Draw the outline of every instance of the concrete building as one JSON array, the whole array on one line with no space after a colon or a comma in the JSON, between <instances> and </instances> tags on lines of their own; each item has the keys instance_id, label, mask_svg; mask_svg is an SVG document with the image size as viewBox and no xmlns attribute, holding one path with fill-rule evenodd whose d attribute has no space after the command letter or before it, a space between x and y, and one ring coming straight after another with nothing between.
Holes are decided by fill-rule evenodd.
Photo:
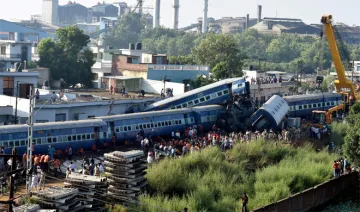
<instances>
[{"instance_id":1,"label":"concrete building","mask_svg":"<svg viewBox=\"0 0 360 212\"><path fill-rule=\"evenodd\" d=\"M48 38L49 36L47 32L31 28L24 26L20 23L12 22L1 19L0 20L0 39L5 40L10 40L10 38L14 39L15 37L15 33L19 33L24 41L32 41L37 43L44 38Z\"/></svg>"},{"instance_id":2,"label":"concrete building","mask_svg":"<svg viewBox=\"0 0 360 212\"><path fill-rule=\"evenodd\" d=\"M13 115L12 117L13 111L13 107L11 106L0 106L0 125L5 125L10 124L13 120Z\"/></svg>"},{"instance_id":3,"label":"concrete building","mask_svg":"<svg viewBox=\"0 0 360 212\"><path fill-rule=\"evenodd\" d=\"M111 4L105 4L98 3L98 4L94 6L91 8L92 12L93 22L99 22L101 17L118 17L119 12L119 8Z\"/></svg>"},{"instance_id":4,"label":"concrete building","mask_svg":"<svg viewBox=\"0 0 360 212\"><path fill-rule=\"evenodd\" d=\"M42 86L48 87L51 78L50 77L50 72L49 68L48 68L39 67L31 69L23 70L23 72L35 73L39 73L39 78L38 76L37 83L38 87L44 87Z\"/></svg>"},{"instance_id":5,"label":"concrete building","mask_svg":"<svg viewBox=\"0 0 360 212\"><path fill-rule=\"evenodd\" d=\"M90 13L88 8L78 3L69 1L68 4L59 6L59 25L62 26L68 26L73 25L79 23L89 22L89 17Z\"/></svg>"},{"instance_id":6,"label":"concrete building","mask_svg":"<svg viewBox=\"0 0 360 212\"><path fill-rule=\"evenodd\" d=\"M20 34L16 33L14 39L10 40L0 40L0 71L7 71L12 68L20 68L20 71L24 66L25 61L27 63L31 61L32 57L32 46L33 42L20 40L19 35ZM19 66L15 67L15 64L18 64ZM23 66L19 67L21 65Z\"/></svg>"},{"instance_id":7,"label":"concrete building","mask_svg":"<svg viewBox=\"0 0 360 212\"><path fill-rule=\"evenodd\" d=\"M39 77L39 73L37 72L0 72L0 95L12 96L16 96L17 93L19 97L24 98L28 98L30 87L31 86L37 87L38 82L37 81ZM3 105L1 106L5 106L7 105Z\"/></svg>"},{"instance_id":8,"label":"concrete building","mask_svg":"<svg viewBox=\"0 0 360 212\"><path fill-rule=\"evenodd\" d=\"M93 23L77 23L76 25L79 29L83 30L85 34L89 35L96 32L100 30L100 22L97 22Z\"/></svg>"},{"instance_id":9,"label":"concrete building","mask_svg":"<svg viewBox=\"0 0 360 212\"><path fill-rule=\"evenodd\" d=\"M59 1L60 0L42 0L42 20L53 25L57 25L59 21L58 11Z\"/></svg>"},{"instance_id":10,"label":"concrete building","mask_svg":"<svg viewBox=\"0 0 360 212\"><path fill-rule=\"evenodd\" d=\"M249 28L254 29L256 29L259 33L272 34L276 34L289 33L301 35L312 36L319 36L319 29L313 26L305 24L301 19L279 18L272 18L266 17L262 19L262 21L251 27Z\"/></svg>"},{"instance_id":11,"label":"concrete building","mask_svg":"<svg viewBox=\"0 0 360 212\"><path fill-rule=\"evenodd\" d=\"M257 106L261 106L263 104L274 95L278 95L283 96L293 95L290 89L291 87L295 86L295 82L290 80L292 77L285 72L272 71L266 72L259 72L255 71L243 70L245 76L250 83L250 93L253 100ZM273 77L274 75L278 80L280 76L284 79L282 82L277 81L277 83L258 83L253 81L252 79L260 79L264 78Z\"/></svg>"},{"instance_id":12,"label":"concrete building","mask_svg":"<svg viewBox=\"0 0 360 212\"><path fill-rule=\"evenodd\" d=\"M52 95L52 91L39 89L41 94L40 101L37 101L35 108L36 113L34 120L35 123L39 123L60 121L81 120L92 118L98 116L103 116L119 114L123 114L133 110L137 111L156 101L156 98L119 99L120 95L118 94L112 99L108 99L106 100L100 97L85 92L83 93L65 93L63 99L67 97L72 100L59 100L59 91L56 91L57 99L55 103L51 104L46 100ZM19 123L26 123L29 113L29 99L19 98L18 101L22 104L18 104L17 111ZM15 97L0 95L0 106L11 105L12 108L15 108ZM13 112L15 115L15 110Z\"/></svg>"}]
</instances>

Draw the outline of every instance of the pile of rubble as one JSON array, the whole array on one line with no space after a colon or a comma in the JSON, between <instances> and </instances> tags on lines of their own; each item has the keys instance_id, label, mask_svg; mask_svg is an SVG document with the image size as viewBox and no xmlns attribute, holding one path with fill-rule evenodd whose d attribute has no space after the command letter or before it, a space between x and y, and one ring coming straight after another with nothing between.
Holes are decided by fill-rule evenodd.
<instances>
[{"instance_id":1,"label":"pile of rubble","mask_svg":"<svg viewBox=\"0 0 360 212\"><path fill-rule=\"evenodd\" d=\"M35 203L39 204L42 209L56 209L61 212L65 212L69 211L73 212L83 210L83 206L81 202L76 198L79 192L78 189L74 188L52 187L50 187L40 191L32 192L32 198L37 202Z\"/></svg>"},{"instance_id":2,"label":"pile of rubble","mask_svg":"<svg viewBox=\"0 0 360 212\"><path fill-rule=\"evenodd\" d=\"M106 211L105 206L106 195L108 186L107 179L108 178L87 175L72 173L66 179L64 184L66 188L76 188L79 190L79 194L77 195L77 199L81 201L83 204L84 209L81 211L93 211L95 212Z\"/></svg>"},{"instance_id":3,"label":"pile of rubble","mask_svg":"<svg viewBox=\"0 0 360 212\"><path fill-rule=\"evenodd\" d=\"M105 173L109 179L108 197L124 203L130 203L136 201L141 192L145 190L147 183L145 177L146 164L143 159L144 155L143 151L135 151L124 152L116 151L108 154L104 154L105 160Z\"/></svg>"}]
</instances>

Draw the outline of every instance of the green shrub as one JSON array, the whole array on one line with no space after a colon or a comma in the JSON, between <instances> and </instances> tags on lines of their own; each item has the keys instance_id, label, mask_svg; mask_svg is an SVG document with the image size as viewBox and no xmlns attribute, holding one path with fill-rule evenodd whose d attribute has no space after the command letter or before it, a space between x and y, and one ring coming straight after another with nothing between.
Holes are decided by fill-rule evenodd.
<instances>
[{"instance_id":1,"label":"green shrub","mask_svg":"<svg viewBox=\"0 0 360 212\"><path fill-rule=\"evenodd\" d=\"M241 211L241 196L244 191L249 195L249 208L253 209L282 199L288 196L325 181L332 177L332 162L335 156L325 152L316 152L311 145L306 145L300 148L295 148L288 146L275 145L271 142L256 141L249 144L238 144L232 149L225 153L214 147L206 149L200 153L195 153L179 159L165 159L149 167L146 175L149 185L149 195L140 198L140 205L135 206L134 210L154 212L160 209L179 211L186 207L191 211Z\"/></svg>"}]
</instances>

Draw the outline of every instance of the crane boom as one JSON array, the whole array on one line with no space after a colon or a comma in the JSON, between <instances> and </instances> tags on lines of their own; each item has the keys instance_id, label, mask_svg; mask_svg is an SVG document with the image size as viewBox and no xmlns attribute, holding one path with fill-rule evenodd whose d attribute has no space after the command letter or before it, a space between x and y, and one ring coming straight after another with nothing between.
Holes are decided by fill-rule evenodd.
<instances>
[{"instance_id":1,"label":"crane boom","mask_svg":"<svg viewBox=\"0 0 360 212\"><path fill-rule=\"evenodd\" d=\"M334 27L332 24L332 15L325 15L321 17L321 22L324 26L324 28L327 39L332 57L334 63L338 78L339 79L334 82L336 89L337 93L345 94L347 96L351 95L354 100L357 100L357 96L354 89L352 81L351 81L346 78L345 71L341 58L336 40L334 31Z\"/></svg>"}]
</instances>

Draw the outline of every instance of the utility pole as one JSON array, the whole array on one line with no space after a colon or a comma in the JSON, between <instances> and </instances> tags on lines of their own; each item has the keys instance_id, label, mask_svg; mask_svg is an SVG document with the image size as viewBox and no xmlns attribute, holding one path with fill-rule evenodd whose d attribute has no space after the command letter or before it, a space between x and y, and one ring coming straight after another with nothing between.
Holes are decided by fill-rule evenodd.
<instances>
[{"instance_id":1,"label":"utility pole","mask_svg":"<svg viewBox=\"0 0 360 212\"><path fill-rule=\"evenodd\" d=\"M303 86L302 85L302 69L303 61L298 61L298 69L300 72L300 82L299 79L299 75L298 78L299 87Z\"/></svg>"},{"instance_id":2,"label":"utility pole","mask_svg":"<svg viewBox=\"0 0 360 212\"><path fill-rule=\"evenodd\" d=\"M163 89L163 96L165 99L165 95L166 91L165 93L166 85L166 76L164 76L163 79L164 86Z\"/></svg>"},{"instance_id":3,"label":"utility pole","mask_svg":"<svg viewBox=\"0 0 360 212\"><path fill-rule=\"evenodd\" d=\"M27 122L28 126L28 133L27 152L27 169L32 171L32 163L33 143L33 128L34 118L35 98L35 87L31 86L30 89L30 96L29 94L30 103L29 114L29 118ZM26 183L27 193L28 195L31 191L30 192L31 185L31 181L32 173L29 173L27 179Z\"/></svg>"},{"instance_id":4,"label":"utility pole","mask_svg":"<svg viewBox=\"0 0 360 212\"><path fill-rule=\"evenodd\" d=\"M17 112L18 102L18 98L19 86L18 88L19 84L19 81L17 81L16 84L16 101L15 105L16 103L15 108L15 122L14 120L15 123L13 124L17 124L18 121L17 116Z\"/></svg>"}]
</instances>

